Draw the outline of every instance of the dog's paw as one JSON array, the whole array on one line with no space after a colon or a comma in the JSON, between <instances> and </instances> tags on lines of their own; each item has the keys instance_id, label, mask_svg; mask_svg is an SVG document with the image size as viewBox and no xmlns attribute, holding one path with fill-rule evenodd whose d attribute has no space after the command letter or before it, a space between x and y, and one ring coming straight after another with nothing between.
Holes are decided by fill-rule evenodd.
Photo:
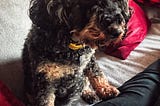
<instances>
[{"instance_id":1,"label":"dog's paw","mask_svg":"<svg viewBox=\"0 0 160 106\"><path fill-rule=\"evenodd\" d=\"M115 97L120 93L118 89L115 87L110 85L105 77L101 76L95 76L97 77L92 77L91 76L90 81L92 85L92 86L96 92L97 95L100 99L105 100Z\"/></svg>"},{"instance_id":2,"label":"dog's paw","mask_svg":"<svg viewBox=\"0 0 160 106\"><path fill-rule=\"evenodd\" d=\"M83 100L89 104L92 104L98 101L99 99L95 92L89 90L85 90L83 91L81 96Z\"/></svg>"},{"instance_id":3,"label":"dog's paw","mask_svg":"<svg viewBox=\"0 0 160 106\"><path fill-rule=\"evenodd\" d=\"M119 92L120 93L118 89L115 87L110 85L106 86L102 86L104 85L100 86L96 89L96 93L100 99L105 100L110 99L114 97L118 96Z\"/></svg>"}]
</instances>

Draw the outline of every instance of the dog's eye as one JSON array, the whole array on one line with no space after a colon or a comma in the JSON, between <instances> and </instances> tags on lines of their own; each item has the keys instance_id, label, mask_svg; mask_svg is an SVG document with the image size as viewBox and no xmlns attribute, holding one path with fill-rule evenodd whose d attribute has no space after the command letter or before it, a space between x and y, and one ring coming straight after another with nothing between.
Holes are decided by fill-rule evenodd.
<instances>
[{"instance_id":1,"label":"dog's eye","mask_svg":"<svg viewBox=\"0 0 160 106\"><path fill-rule=\"evenodd\" d=\"M117 24L121 24L122 23L122 19L118 19L116 20Z\"/></svg>"},{"instance_id":2,"label":"dog's eye","mask_svg":"<svg viewBox=\"0 0 160 106\"><path fill-rule=\"evenodd\" d=\"M124 20L122 15L121 14L117 14L115 17L116 22L119 24L121 24L123 20Z\"/></svg>"}]
</instances>

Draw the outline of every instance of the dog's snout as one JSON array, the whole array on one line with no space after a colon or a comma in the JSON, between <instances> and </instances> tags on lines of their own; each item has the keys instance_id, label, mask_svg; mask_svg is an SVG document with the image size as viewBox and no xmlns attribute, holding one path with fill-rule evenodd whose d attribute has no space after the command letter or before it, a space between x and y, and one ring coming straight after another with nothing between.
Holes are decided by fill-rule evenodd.
<instances>
[{"instance_id":1,"label":"dog's snout","mask_svg":"<svg viewBox=\"0 0 160 106\"><path fill-rule=\"evenodd\" d=\"M112 29L111 32L111 38L116 38L123 32L121 30L117 29Z\"/></svg>"},{"instance_id":2,"label":"dog's snout","mask_svg":"<svg viewBox=\"0 0 160 106\"><path fill-rule=\"evenodd\" d=\"M110 30L106 31L109 33L111 39L112 38L116 38L123 32L120 28L116 27L118 28L112 27L108 29Z\"/></svg>"}]
</instances>

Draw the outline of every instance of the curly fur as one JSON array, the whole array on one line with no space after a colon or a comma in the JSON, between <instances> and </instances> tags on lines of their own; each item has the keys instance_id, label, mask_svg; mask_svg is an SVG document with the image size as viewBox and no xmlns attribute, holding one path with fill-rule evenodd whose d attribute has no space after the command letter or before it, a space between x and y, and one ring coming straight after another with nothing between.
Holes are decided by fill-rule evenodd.
<instances>
[{"instance_id":1,"label":"curly fur","mask_svg":"<svg viewBox=\"0 0 160 106\"><path fill-rule=\"evenodd\" d=\"M82 94L82 98L89 103L93 103L97 98L102 99L107 99L118 95L119 91L114 87L109 84L103 73L99 68L95 61L94 54L96 48L103 46L107 44L106 42L114 41L115 42L120 41L125 34L126 30L126 25L130 17L130 14L127 0L61 0L31 0L30 5L29 14L33 24L31 29L25 42L23 52L23 66L25 77L25 91L29 101L26 101L26 105L30 102L32 106L60 106L68 103L71 97L77 94ZM67 46L71 43L83 44L87 45L77 50L73 50ZM85 82L87 78L95 91L95 92L85 87ZM63 103L59 102L63 99Z\"/></svg>"}]
</instances>

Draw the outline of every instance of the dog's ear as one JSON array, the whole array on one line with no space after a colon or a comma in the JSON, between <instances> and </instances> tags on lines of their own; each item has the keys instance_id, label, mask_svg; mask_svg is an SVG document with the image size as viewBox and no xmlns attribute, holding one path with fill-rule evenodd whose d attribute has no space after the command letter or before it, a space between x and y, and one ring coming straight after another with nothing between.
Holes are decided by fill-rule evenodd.
<instances>
[{"instance_id":1,"label":"dog's ear","mask_svg":"<svg viewBox=\"0 0 160 106\"><path fill-rule=\"evenodd\" d=\"M67 20L68 16L67 12L70 6L71 4L72 6L72 4L71 0L48 0L49 2L47 4L47 12L52 18L52 20L57 20L55 21L59 23L60 24L64 24L62 23L68 24L68 18Z\"/></svg>"},{"instance_id":2,"label":"dog's ear","mask_svg":"<svg viewBox=\"0 0 160 106\"><path fill-rule=\"evenodd\" d=\"M31 0L30 2L29 15L30 19L31 19L33 24L39 27L47 27L45 28L49 27L50 24L51 26L51 22L49 16L47 12L47 5L46 4L47 0Z\"/></svg>"},{"instance_id":3,"label":"dog's ear","mask_svg":"<svg viewBox=\"0 0 160 106\"><path fill-rule=\"evenodd\" d=\"M66 7L71 4L68 4L72 2L66 2L71 0L31 0L30 3L29 14L31 21L32 19L33 24L38 25L36 26L42 27L47 29L49 28L53 28L57 26L58 25L62 24L66 24L67 22L67 17L68 17L66 12L65 5Z\"/></svg>"},{"instance_id":4,"label":"dog's ear","mask_svg":"<svg viewBox=\"0 0 160 106\"><path fill-rule=\"evenodd\" d=\"M29 14L31 21L32 19L33 24L34 24L41 27L52 27L52 28L57 26L58 24L58 26L62 24L64 25L64 24L68 26L69 26L70 22L69 23L69 19L68 19L70 14L69 14L71 10L70 7L74 7L75 5L73 4L77 4L78 0L31 0L30 5Z\"/></svg>"},{"instance_id":5,"label":"dog's ear","mask_svg":"<svg viewBox=\"0 0 160 106\"><path fill-rule=\"evenodd\" d=\"M123 17L125 18L126 23L129 21L131 14L129 6L129 0L114 0L119 4L117 5L121 8Z\"/></svg>"}]
</instances>

